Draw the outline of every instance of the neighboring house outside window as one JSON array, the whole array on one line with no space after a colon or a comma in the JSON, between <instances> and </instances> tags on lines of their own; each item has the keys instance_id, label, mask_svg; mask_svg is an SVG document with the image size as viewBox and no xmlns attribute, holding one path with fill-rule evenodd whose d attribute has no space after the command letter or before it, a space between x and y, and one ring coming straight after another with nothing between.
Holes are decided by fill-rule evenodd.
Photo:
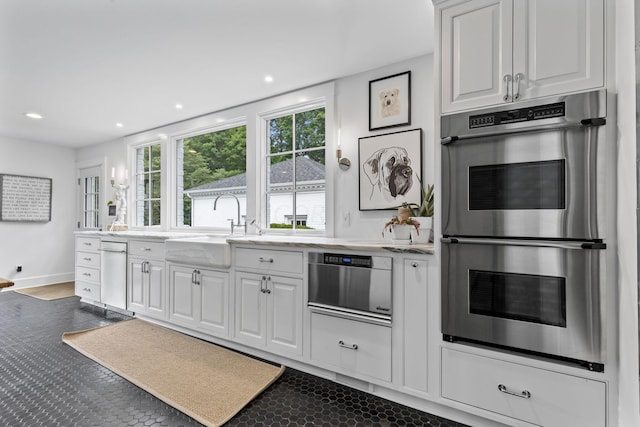
<instances>
[{"instance_id":1,"label":"neighboring house outside window","mask_svg":"<svg viewBox=\"0 0 640 427\"><path fill-rule=\"evenodd\" d=\"M193 226L212 227L229 227L228 219L233 218L236 222L237 210L237 204L233 197L226 195L234 194L240 202L241 212L246 212L246 172L237 175L184 190L184 193L192 199L192 215ZM300 191L297 198L298 212L306 212L296 216L296 226L304 226L315 229L323 229L325 222L325 169L324 164L305 157L299 157L296 161L298 174L297 180ZM291 211L293 205L292 184L293 159L288 160L275 164L270 170L270 181L273 191L271 199L272 223L293 226L293 215ZM214 200L220 196L216 211L213 210ZM279 195L277 191L278 186L284 190ZM243 224L245 219L241 217Z\"/></svg>"}]
</instances>

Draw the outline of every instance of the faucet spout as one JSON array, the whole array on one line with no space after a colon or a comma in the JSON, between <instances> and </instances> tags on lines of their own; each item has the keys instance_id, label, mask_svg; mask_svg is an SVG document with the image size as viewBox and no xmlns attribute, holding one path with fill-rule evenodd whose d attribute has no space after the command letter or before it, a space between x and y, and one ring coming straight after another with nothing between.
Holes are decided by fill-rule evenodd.
<instances>
[{"instance_id":1,"label":"faucet spout","mask_svg":"<svg viewBox=\"0 0 640 427\"><path fill-rule=\"evenodd\" d=\"M244 226L246 230L246 224L242 225L241 222L241 216L240 209L241 211L240 203L239 199L234 194L230 193L222 193L215 198L214 203L213 210L216 210L217 206L218 199L223 196L230 196L234 198L237 204L237 221L235 225L232 220L231 223L231 234L233 234L234 228L235 227L240 226Z\"/></svg>"}]
</instances>

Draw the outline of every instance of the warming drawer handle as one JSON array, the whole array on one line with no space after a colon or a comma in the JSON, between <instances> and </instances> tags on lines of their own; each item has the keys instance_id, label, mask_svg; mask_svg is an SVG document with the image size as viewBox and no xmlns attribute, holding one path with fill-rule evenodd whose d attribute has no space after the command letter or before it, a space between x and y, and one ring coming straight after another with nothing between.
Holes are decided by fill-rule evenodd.
<instances>
[{"instance_id":1,"label":"warming drawer handle","mask_svg":"<svg viewBox=\"0 0 640 427\"><path fill-rule=\"evenodd\" d=\"M338 343L339 346L350 350L356 350L358 349L358 345L356 344L348 345L343 342L345 341L340 340Z\"/></svg>"},{"instance_id":2,"label":"warming drawer handle","mask_svg":"<svg viewBox=\"0 0 640 427\"><path fill-rule=\"evenodd\" d=\"M272 258L266 258L260 257L259 260L259 262L272 263L274 262L274 259Z\"/></svg>"},{"instance_id":3,"label":"warming drawer handle","mask_svg":"<svg viewBox=\"0 0 640 427\"><path fill-rule=\"evenodd\" d=\"M529 391L525 390L518 392L510 391L505 385L501 384L498 385L498 390L503 393L507 394L526 399L530 399L531 398L531 394Z\"/></svg>"}]
</instances>

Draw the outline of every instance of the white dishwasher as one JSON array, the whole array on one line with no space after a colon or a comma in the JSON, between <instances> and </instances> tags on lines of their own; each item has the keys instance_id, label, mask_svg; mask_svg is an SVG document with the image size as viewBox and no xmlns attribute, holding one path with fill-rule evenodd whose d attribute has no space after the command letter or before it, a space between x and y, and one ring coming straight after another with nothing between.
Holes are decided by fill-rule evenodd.
<instances>
[{"instance_id":1,"label":"white dishwasher","mask_svg":"<svg viewBox=\"0 0 640 427\"><path fill-rule=\"evenodd\" d=\"M124 310L126 310L126 295L127 243L123 242L101 241L101 303Z\"/></svg>"}]
</instances>

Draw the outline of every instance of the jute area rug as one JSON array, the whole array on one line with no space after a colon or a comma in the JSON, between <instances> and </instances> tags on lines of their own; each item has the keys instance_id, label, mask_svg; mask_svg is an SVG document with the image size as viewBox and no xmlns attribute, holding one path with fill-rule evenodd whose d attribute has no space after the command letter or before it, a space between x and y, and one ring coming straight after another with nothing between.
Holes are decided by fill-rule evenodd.
<instances>
[{"instance_id":1,"label":"jute area rug","mask_svg":"<svg viewBox=\"0 0 640 427\"><path fill-rule=\"evenodd\" d=\"M207 426L220 426L234 416L248 403L273 383L284 371L284 366L274 366L223 348L138 319L131 319L104 327L83 331L63 333L63 342L163 401Z\"/></svg>"},{"instance_id":2,"label":"jute area rug","mask_svg":"<svg viewBox=\"0 0 640 427\"><path fill-rule=\"evenodd\" d=\"M15 292L19 293L43 300L53 300L70 297L75 295L75 282L65 282L56 284L40 286L36 287L20 289L15 290Z\"/></svg>"}]
</instances>

